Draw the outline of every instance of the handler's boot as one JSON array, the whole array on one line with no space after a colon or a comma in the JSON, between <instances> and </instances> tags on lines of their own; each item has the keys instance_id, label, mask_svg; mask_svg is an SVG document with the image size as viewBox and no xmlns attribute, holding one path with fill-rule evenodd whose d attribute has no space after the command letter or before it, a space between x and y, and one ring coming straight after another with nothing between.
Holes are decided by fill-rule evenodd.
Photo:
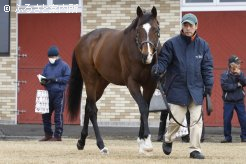
<instances>
[{"instance_id":1,"label":"handler's boot","mask_svg":"<svg viewBox=\"0 0 246 164\"><path fill-rule=\"evenodd\" d=\"M163 141L163 136L165 132L165 129L166 123L162 121L159 123L159 129L157 139L156 141L161 142Z\"/></svg>"},{"instance_id":2,"label":"handler's boot","mask_svg":"<svg viewBox=\"0 0 246 164\"><path fill-rule=\"evenodd\" d=\"M49 140L50 141L62 141L61 137L54 137Z\"/></svg>"},{"instance_id":3,"label":"handler's boot","mask_svg":"<svg viewBox=\"0 0 246 164\"><path fill-rule=\"evenodd\" d=\"M45 136L41 139L38 141L48 141L53 138L52 137L51 135L50 135L45 134Z\"/></svg>"},{"instance_id":4,"label":"handler's boot","mask_svg":"<svg viewBox=\"0 0 246 164\"><path fill-rule=\"evenodd\" d=\"M163 152L167 155L169 155L172 151L172 142L170 143L166 143L164 140L163 142L163 146L162 144Z\"/></svg>"},{"instance_id":5,"label":"handler's boot","mask_svg":"<svg viewBox=\"0 0 246 164\"><path fill-rule=\"evenodd\" d=\"M197 159L205 159L205 157L201 152L197 151L194 151L190 153L190 158Z\"/></svg>"}]
</instances>

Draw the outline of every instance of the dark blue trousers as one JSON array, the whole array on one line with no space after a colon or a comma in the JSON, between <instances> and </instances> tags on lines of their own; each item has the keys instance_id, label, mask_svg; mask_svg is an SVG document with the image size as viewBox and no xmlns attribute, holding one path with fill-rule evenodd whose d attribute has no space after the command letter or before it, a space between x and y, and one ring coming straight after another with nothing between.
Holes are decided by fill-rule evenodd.
<instances>
[{"instance_id":1,"label":"dark blue trousers","mask_svg":"<svg viewBox=\"0 0 246 164\"><path fill-rule=\"evenodd\" d=\"M49 113L43 114L42 117L43 121L44 129L45 134L48 135L53 136L52 126L51 119L53 111L54 113L54 118L55 128L54 137L59 138L62 136L63 132L63 120L64 104L65 100L64 99L65 97L64 92L55 92L49 91Z\"/></svg>"},{"instance_id":2,"label":"dark blue trousers","mask_svg":"<svg viewBox=\"0 0 246 164\"><path fill-rule=\"evenodd\" d=\"M231 121L233 117L233 112L235 108L240 125L241 129L241 136L240 134L241 139L246 139L246 120L245 105L242 103L226 103L225 101L224 106L224 135L226 140L230 141L232 140L231 131Z\"/></svg>"}]
</instances>

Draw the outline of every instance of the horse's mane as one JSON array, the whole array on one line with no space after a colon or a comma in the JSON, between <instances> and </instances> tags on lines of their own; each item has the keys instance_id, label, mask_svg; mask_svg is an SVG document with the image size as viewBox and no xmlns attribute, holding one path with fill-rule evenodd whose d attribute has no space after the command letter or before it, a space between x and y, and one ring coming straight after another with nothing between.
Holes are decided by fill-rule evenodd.
<instances>
[{"instance_id":1,"label":"horse's mane","mask_svg":"<svg viewBox=\"0 0 246 164\"><path fill-rule=\"evenodd\" d=\"M135 18L132 22L124 31L125 34L129 32L134 29L136 29L138 23L139 17Z\"/></svg>"},{"instance_id":2,"label":"horse's mane","mask_svg":"<svg viewBox=\"0 0 246 164\"><path fill-rule=\"evenodd\" d=\"M135 30L138 25L141 25L146 23L150 20L153 19L153 14L152 16L151 12L146 12L144 9L143 14L141 17L141 20L140 17L137 16L132 22L124 31L125 34L133 30Z\"/></svg>"}]
</instances>

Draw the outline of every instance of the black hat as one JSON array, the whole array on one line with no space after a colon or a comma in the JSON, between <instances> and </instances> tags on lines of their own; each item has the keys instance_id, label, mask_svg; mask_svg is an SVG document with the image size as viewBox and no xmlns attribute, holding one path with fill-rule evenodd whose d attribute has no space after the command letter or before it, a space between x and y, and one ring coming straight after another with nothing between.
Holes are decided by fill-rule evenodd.
<instances>
[{"instance_id":1,"label":"black hat","mask_svg":"<svg viewBox=\"0 0 246 164\"><path fill-rule=\"evenodd\" d=\"M48 51L48 57L51 56L58 56L59 55L59 51L57 47L58 46L51 46Z\"/></svg>"},{"instance_id":2,"label":"black hat","mask_svg":"<svg viewBox=\"0 0 246 164\"><path fill-rule=\"evenodd\" d=\"M229 58L228 63L230 64L235 63L236 64L240 64L241 62L241 60L235 55L233 55Z\"/></svg>"}]
</instances>

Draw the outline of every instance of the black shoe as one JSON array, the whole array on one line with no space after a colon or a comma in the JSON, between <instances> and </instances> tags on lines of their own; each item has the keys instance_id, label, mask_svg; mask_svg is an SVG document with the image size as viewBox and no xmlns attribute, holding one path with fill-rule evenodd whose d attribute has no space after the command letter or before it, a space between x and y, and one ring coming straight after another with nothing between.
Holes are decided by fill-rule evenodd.
<instances>
[{"instance_id":1,"label":"black shoe","mask_svg":"<svg viewBox=\"0 0 246 164\"><path fill-rule=\"evenodd\" d=\"M242 138L244 139L241 139L241 142L246 142L246 138Z\"/></svg>"},{"instance_id":2,"label":"black shoe","mask_svg":"<svg viewBox=\"0 0 246 164\"><path fill-rule=\"evenodd\" d=\"M164 140L162 147L163 148L163 152L167 155L169 155L171 153L172 149L172 143L166 143Z\"/></svg>"},{"instance_id":3,"label":"black shoe","mask_svg":"<svg viewBox=\"0 0 246 164\"><path fill-rule=\"evenodd\" d=\"M186 135L181 137L182 141L182 142L189 143L190 139L189 135Z\"/></svg>"},{"instance_id":4,"label":"black shoe","mask_svg":"<svg viewBox=\"0 0 246 164\"><path fill-rule=\"evenodd\" d=\"M227 140L225 139L220 142L222 143L232 143L232 140Z\"/></svg>"},{"instance_id":5,"label":"black shoe","mask_svg":"<svg viewBox=\"0 0 246 164\"><path fill-rule=\"evenodd\" d=\"M205 159L205 156L201 153L198 151L194 151L190 153L190 158L197 159Z\"/></svg>"}]
</instances>

